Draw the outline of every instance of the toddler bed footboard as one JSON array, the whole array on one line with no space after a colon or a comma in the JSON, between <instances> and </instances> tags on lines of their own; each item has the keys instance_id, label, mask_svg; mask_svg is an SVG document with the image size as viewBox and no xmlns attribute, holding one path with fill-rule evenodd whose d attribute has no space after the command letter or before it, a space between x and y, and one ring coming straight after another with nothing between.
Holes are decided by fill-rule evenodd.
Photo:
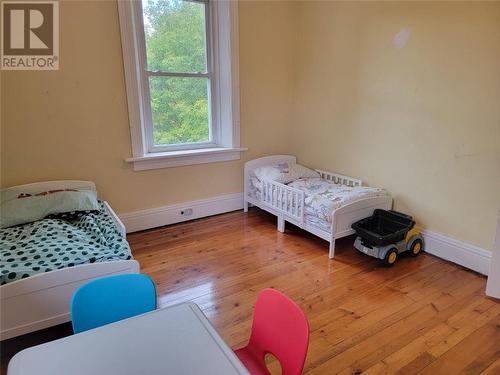
<instances>
[{"instance_id":1,"label":"toddler bed footboard","mask_svg":"<svg viewBox=\"0 0 500 375\"><path fill-rule=\"evenodd\" d=\"M333 260L335 251L335 240L355 233L351 226L355 222L372 215L375 209L383 209L388 210L392 208L392 198L389 196L381 196L358 200L337 209L332 212L331 228L329 252L329 258Z\"/></svg>"}]
</instances>

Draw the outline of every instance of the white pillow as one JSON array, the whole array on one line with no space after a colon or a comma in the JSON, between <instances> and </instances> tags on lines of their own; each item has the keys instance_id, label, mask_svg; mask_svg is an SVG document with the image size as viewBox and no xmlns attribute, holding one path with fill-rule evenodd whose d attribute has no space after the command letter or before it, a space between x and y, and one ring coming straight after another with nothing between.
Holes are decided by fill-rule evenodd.
<instances>
[{"instance_id":1,"label":"white pillow","mask_svg":"<svg viewBox=\"0 0 500 375\"><path fill-rule=\"evenodd\" d=\"M21 194L18 198L7 200L3 200L1 205L0 228L6 228L12 226L41 220L49 215L70 212L89 211L100 210L95 191L80 191L68 189L62 190L56 190L44 192L35 195L27 194Z\"/></svg>"},{"instance_id":2,"label":"white pillow","mask_svg":"<svg viewBox=\"0 0 500 375\"><path fill-rule=\"evenodd\" d=\"M256 168L254 171L255 176L261 181L264 179L275 181L280 183L287 184L301 178L318 178L320 177L319 173L313 170L299 164L282 163L275 165L271 166L267 166Z\"/></svg>"}]
</instances>

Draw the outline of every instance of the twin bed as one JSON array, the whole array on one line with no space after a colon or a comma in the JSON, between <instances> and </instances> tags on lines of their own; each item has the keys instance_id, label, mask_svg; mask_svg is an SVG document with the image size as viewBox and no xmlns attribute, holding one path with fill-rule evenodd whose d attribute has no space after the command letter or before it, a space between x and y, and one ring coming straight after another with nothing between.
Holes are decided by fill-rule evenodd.
<instances>
[{"instance_id":1,"label":"twin bed","mask_svg":"<svg viewBox=\"0 0 500 375\"><path fill-rule=\"evenodd\" d=\"M73 292L82 284L94 278L115 274L139 272L139 264L132 257L125 235L125 227L107 202L99 202L99 209L71 217L60 216L0 229L0 301L1 327L0 338L2 340L69 321L69 307ZM36 195L42 192L67 190L74 191L96 191L95 184L87 181L51 181L18 186L2 190L2 202L18 197L20 193L26 196Z\"/></svg>"},{"instance_id":2,"label":"twin bed","mask_svg":"<svg viewBox=\"0 0 500 375\"><path fill-rule=\"evenodd\" d=\"M297 164L296 157L288 155L274 155L248 161L245 165L244 176L244 211L247 212L249 205L254 205L277 216L278 222L278 230L284 232L287 221L329 242L329 258L333 260L335 251L335 240L354 233L351 225L355 222L372 214L375 209L392 209L392 198L384 189L365 187L361 180L338 174L321 170L310 170Z\"/></svg>"}]
</instances>

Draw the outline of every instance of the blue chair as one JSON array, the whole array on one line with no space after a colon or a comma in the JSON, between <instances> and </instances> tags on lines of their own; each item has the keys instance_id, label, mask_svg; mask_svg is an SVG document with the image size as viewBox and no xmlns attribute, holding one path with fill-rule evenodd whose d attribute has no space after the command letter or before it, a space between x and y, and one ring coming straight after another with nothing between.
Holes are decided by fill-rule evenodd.
<instances>
[{"instance_id":1,"label":"blue chair","mask_svg":"<svg viewBox=\"0 0 500 375\"><path fill-rule=\"evenodd\" d=\"M102 278L94 280L79 287L73 295L71 303L71 317L74 334L134 316L151 311L156 310L156 292L154 284L150 278L145 275L139 274L121 274Z\"/></svg>"}]
</instances>

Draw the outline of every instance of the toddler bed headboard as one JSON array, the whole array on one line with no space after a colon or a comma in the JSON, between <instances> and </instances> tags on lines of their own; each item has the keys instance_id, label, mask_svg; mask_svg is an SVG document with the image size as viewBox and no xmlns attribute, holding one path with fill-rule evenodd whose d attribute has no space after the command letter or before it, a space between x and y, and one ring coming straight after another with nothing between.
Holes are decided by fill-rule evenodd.
<instances>
[{"instance_id":1,"label":"toddler bed headboard","mask_svg":"<svg viewBox=\"0 0 500 375\"><path fill-rule=\"evenodd\" d=\"M249 177L254 170L259 167L278 164L283 163L292 163L292 164L296 163L296 157L291 155L270 155L272 156L267 156L256 159L251 160L245 163L244 170L244 193L247 197L248 182L249 184Z\"/></svg>"}]
</instances>

